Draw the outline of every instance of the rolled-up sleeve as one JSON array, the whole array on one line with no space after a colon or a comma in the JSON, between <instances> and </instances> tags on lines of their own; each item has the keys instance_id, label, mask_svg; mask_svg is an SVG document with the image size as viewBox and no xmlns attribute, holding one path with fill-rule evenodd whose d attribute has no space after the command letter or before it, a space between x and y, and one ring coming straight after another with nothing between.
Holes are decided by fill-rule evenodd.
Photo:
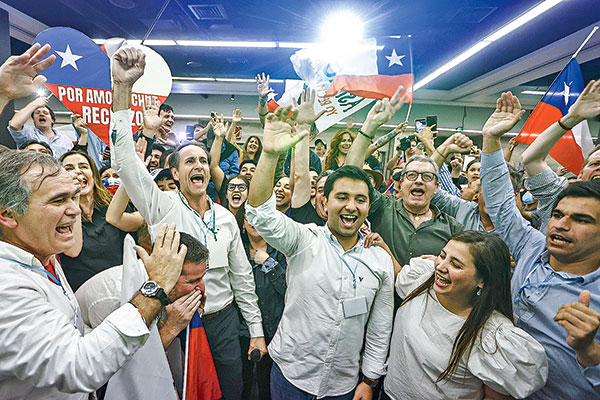
<instances>
[{"instance_id":1,"label":"rolled-up sleeve","mask_svg":"<svg viewBox=\"0 0 600 400\"><path fill-rule=\"evenodd\" d=\"M362 370L363 375L372 379L376 379L385 374L385 362L387 358L393 322L394 300L393 292L394 280L393 264L390 257L385 268L385 272L381 274L381 284L372 304L367 326L365 346L363 355Z\"/></svg>"},{"instance_id":2,"label":"rolled-up sleeve","mask_svg":"<svg viewBox=\"0 0 600 400\"><path fill-rule=\"evenodd\" d=\"M92 392L102 385L143 345L149 336L149 332L138 311L130 304L124 305L109 315L105 321L87 335L82 336L65 314L57 310L48 300L43 290L23 276L12 276L10 280L0 281L0 291L3 295L4 307L0 320L0 338L2 338L2 351L0 351L0 375L13 376L20 380L29 382L36 387L56 387L61 391L70 393L83 392Z\"/></svg>"}]
</instances>

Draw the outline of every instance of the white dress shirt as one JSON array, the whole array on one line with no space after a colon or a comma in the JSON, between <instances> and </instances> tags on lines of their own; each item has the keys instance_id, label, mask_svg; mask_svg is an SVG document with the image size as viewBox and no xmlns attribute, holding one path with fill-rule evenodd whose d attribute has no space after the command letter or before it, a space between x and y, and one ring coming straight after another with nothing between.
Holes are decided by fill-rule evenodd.
<instances>
[{"instance_id":1,"label":"white dress shirt","mask_svg":"<svg viewBox=\"0 0 600 400\"><path fill-rule=\"evenodd\" d=\"M354 390L358 380L360 353L366 335L362 364L362 371L365 376L375 379L384 374L393 319L393 280L394 272L391 257L380 247L364 248L364 242L361 237L357 244L346 252L326 226L304 225L295 222L276 210L274 194L268 201L256 208L246 205L246 215L249 222L270 245L284 254L288 259L285 307L277 332L269 345L269 354L281 370L286 379L298 388L319 398L342 395ZM365 295L367 302L367 313L345 319L342 304L346 300ZM353 287L353 273L355 268L356 294ZM341 260L342 255L349 268Z\"/></svg>"},{"instance_id":2,"label":"white dress shirt","mask_svg":"<svg viewBox=\"0 0 600 400\"><path fill-rule=\"evenodd\" d=\"M206 275L204 279L207 297L204 313L208 314L220 311L235 299L248 326L251 337L263 337L262 321L257 299L252 269L247 259L241 240L239 229L234 216L225 208L209 200L210 206L202 218L189 207L185 197L175 192L164 192L160 190L141 161L135 154L131 125L130 109L112 113L111 124L111 149L112 165L118 172L122 183L132 201L147 223L152 238L163 223L175 224L178 231L189 233L209 248L209 261ZM205 227L216 227L216 235Z\"/></svg>"},{"instance_id":3,"label":"white dress shirt","mask_svg":"<svg viewBox=\"0 0 600 400\"><path fill-rule=\"evenodd\" d=\"M58 262L53 257L52 262L62 287L50 281L41 264L32 254L0 240L0 291L4 308L0 314L0 400L21 400L88 399L88 394L103 385L145 342L149 335L149 331L136 308L130 304L123 305L111 314L95 329L83 336L84 327L75 297Z\"/></svg>"},{"instance_id":4,"label":"white dress shirt","mask_svg":"<svg viewBox=\"0 0 600 400\"><path fill-rule=\"evenodd\" d=\"M395 320L391 344L388 371L384 386L385 392L394 400L467 399L483 399L483 384L498 392L516 398L525 398L546 383L548 365L544 349L536 340L523 330L515 326L508 318L496 311L492 313L479 333L466 363L466 354L462 357L454 375L448 380L437 382L438 378L448 365L455 340L466 319L447 310L439 302L434 291L430 290L422 293L398 309ZM396 277L396 289L399 296L405 298L431 276L435 269L433 261L413 257Z\"/></svg>"}]
</instances>

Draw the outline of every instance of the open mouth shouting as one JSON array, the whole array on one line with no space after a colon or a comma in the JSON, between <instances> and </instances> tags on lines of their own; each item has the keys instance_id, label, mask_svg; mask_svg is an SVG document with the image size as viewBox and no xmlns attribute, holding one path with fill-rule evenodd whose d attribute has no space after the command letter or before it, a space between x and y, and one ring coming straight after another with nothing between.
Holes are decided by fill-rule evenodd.
<instances>
[{"instance_id":1,"label":"open mouth shouting","mask_svg":"<svg viewBox=\"0 0 600 400\"><path fill-rule=\"evenodd\" d=\"M190 177L190 181L193 186L201 186L204 184L205 178L202 174L195 174Z\"/></svg>"},{"instance_id":2,"label":"open mouth shouting","mask_svg":"<svg viewBox=\"0 0 600 400\"><path fill-rule=\"evenodd\" d=\"M344 214L340 214L340 218L341 226L344 228L348 229L352 229L356 224L358 217L359 216L354 215Z\"/></svg>"},{"instance_id":3,"label":"open mouth shouting","mask_svg":"<svg viewBox=\"0 0 600 400\"><path fill-rule=\"evenodd\" d=\"M563 247L573 243L573 240L572 240L568 237L562 234L556 233L554 233L549 235L549 244L558 247Z\"/></svg>"},{"instance_id":4,"label":"open mouth shouting","mask_svg":"<svg viewBox=\"0 0 600 400\"><path fill-rule=\"evenodd\" d=\"M74 222L69 222L71 223L64 223L57 226L56 229L57 233L59 234L67 239L71 238L73 234L73 226Z\"/></svg>"},{"instance_id":5,"label":"open mouth shouting","mask_svg":"<svg viewBox=\"0 0 600 400\"><path fill-rule=\"evenodd\" d=\"M423 199L425 195L425 191L423 188L417 187L415 188L410 190L410 195L415 198L418 199Z\"/></svg>"}]
</instances>

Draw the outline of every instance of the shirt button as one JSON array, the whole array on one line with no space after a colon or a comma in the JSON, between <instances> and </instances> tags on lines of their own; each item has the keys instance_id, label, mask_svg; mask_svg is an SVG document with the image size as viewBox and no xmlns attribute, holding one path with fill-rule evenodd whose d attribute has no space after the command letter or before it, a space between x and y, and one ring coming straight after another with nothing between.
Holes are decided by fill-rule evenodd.
<instances>
[{"instance_id":1,"label":"shirt button","mask_svg":"<svg viewBox=\"0 0 600 400\"><path fill-rule=\"evenodd\" d=\"M333 348L335 345L335 343L331 343L330 346L331 347Z\"/></svg>"},{"instance_id":2,"label":"shirt button","mask_svg":"<svg viewBox=\"0 0 600 400\"><path fill-rule=\"evenodd\" d=\"M339 326L340 325L340 321L336 321L336 326Z\"/></svg>"}]
</instances>

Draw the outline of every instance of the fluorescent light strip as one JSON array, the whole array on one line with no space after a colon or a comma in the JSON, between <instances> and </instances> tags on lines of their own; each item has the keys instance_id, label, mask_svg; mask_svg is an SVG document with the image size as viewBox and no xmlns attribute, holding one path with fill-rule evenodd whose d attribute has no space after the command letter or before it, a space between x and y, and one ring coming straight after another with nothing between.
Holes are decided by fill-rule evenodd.
<instances>
[{"instance_id":1,"label":"fluorescent light strip","mask_svg":"<svg viewBox=\"0 0 600 400\"><path fill-rule=\"evenodd\" d=\"M175 46L177 43L173 40L163 40L153 39L149 39L144 42L144 45L153 46Z\"/></svg>"},{"instance_id":2,"label":"fluorescent light strip","mask_svg":"<svg viewBox=\"0 0 600 400\"><path fill-rule=\"evenodd\" d=\"M547 0L540 3L525 13L510 22L490 35L481 40L464 52L433 72L415 84L414 89L415 91L429 83L441 75L473 56L493 42L503 37L565 0Z\"/></svg>"},{"instance_id":3,"label":"fluorescent light strip","mask_svg":"<svg viewBox=\"0 0 600 400\"><path fill-rule=\"evenodd\" d=\"M255 79L251 78L226 78L204 77L181 77L175 76L171 79L179 81L194 81L217 82L228 82L249 83L255 83ZM282 79L270 79L270 83L282 83L285 81Z\"/></svg>"},{"instance_id":4,"label":"fluorescent light strip","mask_svg":"<svg viewBox=\"0 0 600 400\"><path fill-rule=\"evenodd\" d=\"M177 40L177 44L183 46L215 47L234 47L257 48L273 48L277 47L277 42L262 42L240 41L212 41L190 40Z\"/></svg>"},{"instance_id":5,"label":"fluorescent light strip","mask_svg":"<svg viewBox=\"0 0 600 400\"><path fill-rule=\"evenodd\" d=\"M528 90L521 91L521 94L530 95L540 95L542 96L546 94L546 92L541 91L529 90Z\"/></svg>"}]
</instances>

